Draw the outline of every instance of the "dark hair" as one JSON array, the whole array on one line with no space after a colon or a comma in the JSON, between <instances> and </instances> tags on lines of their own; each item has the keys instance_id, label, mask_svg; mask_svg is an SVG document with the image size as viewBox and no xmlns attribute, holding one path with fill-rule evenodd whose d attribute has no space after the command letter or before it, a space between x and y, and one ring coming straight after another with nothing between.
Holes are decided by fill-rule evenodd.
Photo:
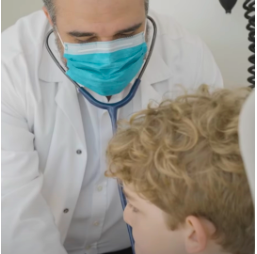
<instances>
[{"instance_id":1,"label":"dark hair","mask_svg":"<svg viewBox=\"0 0 257 254\"><path fill-rule=\"evenodd\" d=\"M44 4L46 7L49 13L54 24L56 23L56 13L55 9L54 0L43 0ZM149 7L149 0L144 0L145 2L145 6L146 14L148 13Z\"/></svg>"},{"instance_id":2,"label":"dark hair","mask_svg":"<svg viewBox=\"0 0 257 254\"><path fill-rule=\"evenodd\" d=\"M55 24L56 21L55 10L54 0L43 0L44 4L46 7L49 13L54 24Z\"/></svg>"}]
</instances>

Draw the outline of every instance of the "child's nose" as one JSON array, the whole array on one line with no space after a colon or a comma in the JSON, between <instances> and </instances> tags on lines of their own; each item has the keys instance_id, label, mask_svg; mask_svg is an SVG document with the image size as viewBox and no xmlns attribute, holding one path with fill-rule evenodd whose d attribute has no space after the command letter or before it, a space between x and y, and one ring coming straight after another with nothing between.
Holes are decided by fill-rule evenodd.
<instances>
[{"instance_id":1,"label":"child's nose","mask_svg":"<svg viewBox=\"0 0 257 254\"><path fill-rule=\"evenodd\" d=\"M123 217L124 221L132 227L131 223L130 214L128 206L128 204L125 208L123 213Z\"/></svg>"}]
</instances>

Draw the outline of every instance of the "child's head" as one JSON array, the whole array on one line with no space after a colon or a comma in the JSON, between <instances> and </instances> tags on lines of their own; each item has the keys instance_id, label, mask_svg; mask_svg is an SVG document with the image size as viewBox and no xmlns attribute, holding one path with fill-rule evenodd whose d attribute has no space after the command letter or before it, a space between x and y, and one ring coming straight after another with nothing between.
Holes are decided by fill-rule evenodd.
<instances>
[{"instance_id":1,"label":"child's head","mask_svg":"<svg viewBox=\"0 0 257 254\"><path fill-rule=\"evenodd\" d=\"M220 90L209 94L207 86L202 86L197 94L182 96L173 101L167 101L156 107L149 108L134 115L129 122L119 126L118 132L110 142L107 153L109 164L107 176L118 178L123 183L128 202L124 215L125 221L132 226L136 246L137 254L149 254L220 253L249 254L254 252L254 210L246 176L238 145L238 120L241 107L249 93L248 89L244 88L236 91Z\"/></svg>"}]
</instances>

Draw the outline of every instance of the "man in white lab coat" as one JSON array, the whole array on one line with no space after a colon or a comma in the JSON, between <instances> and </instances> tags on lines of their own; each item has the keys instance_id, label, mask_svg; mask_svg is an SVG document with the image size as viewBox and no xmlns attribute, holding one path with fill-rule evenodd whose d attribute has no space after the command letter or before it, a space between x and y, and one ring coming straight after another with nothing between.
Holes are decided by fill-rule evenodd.
<instances>
[{"instance_id":1,"label":"man in white lab coat","mask_svg":"<svg viewBox=\"0 0 257 254\"><path fill-rule=\"evenodd\" d=\"M44 12L39 11L21 19L13 26L6 30L2 36L2 236L2 254L66 254L132 253L126 227L122 219L122 210L115 180L104 178L105 166L105 150L112 133L111 122L107 112L93 106L78 92L73 84L58 68L47 51L45 45L45 36L53 26L55 32L49 37L49 44L52 51L63 65L67 65L63 56L63 47L61 41L70 45L99 41L112 41L134 36L147 30L146 41L149 49L153 35L153 26L146 18L148 0L45 0ZM150 61L136 95L131 102L119 110L118 118L126 118L132 113L146 107L150 100L161 101L165 92L173 93L175 86L181 84L186 88L192 90L204 83L217 87L222 87L222 77L209 50L201 40L187 32L171 18L150 12L157 25L156 44ZM114 103L122 99L129 93L133 80L119 93L111 94L116 85L114 81L108 97L101 95L96 91L86 88L98 101ZM132 74L124 72L126 76Z\"/></svg>"}]
</instances>

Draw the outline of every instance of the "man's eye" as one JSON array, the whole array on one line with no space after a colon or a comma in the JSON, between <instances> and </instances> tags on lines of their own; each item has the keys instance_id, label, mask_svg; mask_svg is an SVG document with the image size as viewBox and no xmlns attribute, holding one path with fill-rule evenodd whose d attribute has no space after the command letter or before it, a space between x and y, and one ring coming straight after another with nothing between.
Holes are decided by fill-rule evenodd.
<instances>
[{"instance_id":1,"label":"man's eye","mask_svg":"<svg viewBox=\"0 0 257 254\"><path fill-rule=\"evenodd\" d=\"M117 38L125 38L130 37L134 35L134 33L129 33L131 34L123 34L117 35Z\"/></svg>"},{"instance_id":2,"label":"man's eye","mask_svg":"<svg viewBox=\"0 0 257 254\"><path fill-rule=\"evenodd\" d=\"M83 39L85 40L80 39L76 39L76 43L87 43L95 41L96 39L92 37L93 38Z\"/></svg>"}]
</instances>

